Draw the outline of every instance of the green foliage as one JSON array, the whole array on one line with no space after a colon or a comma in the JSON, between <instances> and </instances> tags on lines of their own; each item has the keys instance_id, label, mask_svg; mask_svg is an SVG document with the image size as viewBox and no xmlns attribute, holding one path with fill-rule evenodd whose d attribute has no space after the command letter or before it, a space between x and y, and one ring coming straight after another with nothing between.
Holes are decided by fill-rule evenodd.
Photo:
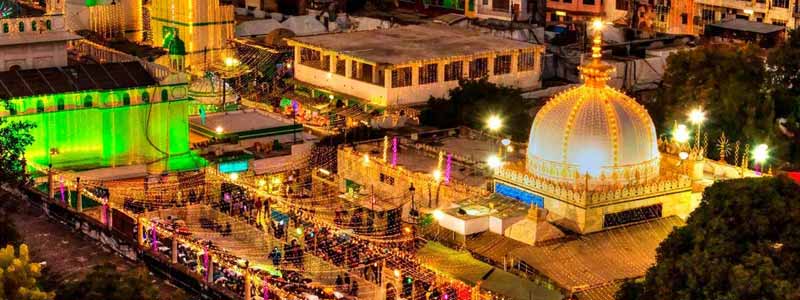
<instances>
[{"instance_id":1,"label":"green foliage","mask_svg":"<svg viewBox=\"0 0 800 300\"><path fill-rule=\"evenodd\" d=\"M511 135L515 141L527 141L533 119L529 113L530 106L522 96L521 90L512 87L500 86L490 82L485 77L478 80L459 80L459 86L449 91L448 99L431 97L428 102L428 107L422 111L420 117L422 124L442 128L450 128L465 125L478 130L484 130L486 119L493 114L503 117L503 125L502 132Z\"/></svg>"},{"instance_id":2,"label":"green foliage","mask_svg":"<svg viewBox=\"0 0 800 300\"><path fill-rule=\"evenodd\" d=\"M796 300L800 298L800 222L800 186L782 175L776 178L756 178L732 180L719 182L705 190L702 203L688 218L686 226L674 230L661 244L657 250L655 266L649 269L643 283L630 282L623 285L617 296L618 300L644 299L651 300L684 300L695 299L724 300L755 299Z\"/></svg>"},{"instance_id":3,"label":"green foliage","mask_svg":"<svg viewBox=\"0 0 800 300\"><path fill-rule=\"evenodd\" d=\"M707 119L703 126L703 132L708 135L709 156L717 160L716 141L723 131L730 141L753 145L763 143L770 145L772 156L787 164L800 159L800 137L795 142L782 133L777 125L777 118L790 118L793 126L800 112L800 75L800 34L793 32L792 37L785 45L770 52L766 61L762 50L754 46L709 45L671 55L667 60L667 68L663 77L663 84L657 92L656 101L646 104L660 132L670 133L675 121L686 124L688 111L699 106L706 110ZM730 162L734 159L729 154Z\"/></svg>"},{"instance_id":4,"label":"green foliage","mask_svg":"<svg viewBox=\"0 0 800 300\"><path fill-rule=\"evenodd\" d=\"M41 268L39 264L30 262L30 259L27 246L23 243L19 248L18 255L15 255L15 250L13 246L9 245L0 251L0 298L11 300L39 300L52 299L52 293L41 291L37 285L37 279L41 277Z\"/></svg>"},{"instance_id":5,"label":"green foliage","mask_svg":"<svg viewBox=\"0 0 800 300\"><path fill-rule=\"evenodd\" d=\"M0 117L0 182L26 183L28 179L25 170L24 149L33 143L34 139L30 132L36 125L29 122L8 122L4 119Z\"/></svg>"},{"instance_id":6,"label":"green foliage","mask_svg":"<svg viewBox=\"0 0 800 300\"><path fill-rule=\"evenodd\" d=\"M71 300L75 299L92 300L126 300L130 299L145 300L158 299L158 289L151 281L150 277L146 270L142 268L133 269L126 272L120 272L111 264L104 264L106 265L95 266L91 273L87 274L85 278L81 280L66 283L57 290L55 299L60 300Z\"/></svg>"}]
</instances>

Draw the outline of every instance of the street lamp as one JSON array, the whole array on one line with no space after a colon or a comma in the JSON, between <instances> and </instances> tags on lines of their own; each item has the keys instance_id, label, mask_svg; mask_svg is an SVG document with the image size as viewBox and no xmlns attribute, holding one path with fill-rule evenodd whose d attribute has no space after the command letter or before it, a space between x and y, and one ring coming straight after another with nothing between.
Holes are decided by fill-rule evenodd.
<instances>
[{"instance_id":1,"label":"street lamp","mask_svg":"<svg viewBox=\"0 0 800 300\"><path fill-rule=\"evenodd\" d=\"M502 127L502 120L499 116L495 115L492 115L487 119L486 124L487 128L492 132L496 132L498 130Z\"/></svg>"},{"instance_id":2,"label":"street lamp","mask_svg":"<svg viewBox=\"0 0 800 300\"><path fill-rule=\"evenodd\" d=\"M700 147L701 127L706 118L706 114L701 107L693 109L688 113L689 121L696 126L696 136L695 147L699 150Z\"/></svg>"},{"instance_id":3,"label":"street lamp","mask_svg":"<svg viewBox=\"0 0 800 300\"><path fill-rule=\"evenodd\" d=\"M690 137L690 132L687 126L683 124L678 124L673 131L673 139L680 144L683 144L689 141Z\"/></svg>"},{"instance_id":4,"label":"street lamp","mask_svg":"<svg viewBox=\"0 0 800 300\"><path fill-rule=\"evenodd\" d=\"M215 128L215 132L218 134L222 134L224 130L222 126L218 126Z\"/></svg>"},{"instance_id":5,"label":"street lamp","mask_svg":"<svg viewBox=\"0 0 800 300\"><path fill-rule=\"evenodd\" d=\"M756 163L756 171L757 173L761 173L761 169L763 164L769 157L769 150L767 145L765 144L760 144L756 146L752 152L753 158Z\"/></svg>"},{"instance_id":6,"label":"street lamp","mask_svg":"<svg viewBox=\"0 0 800 300\"><path fill-rule=\"evenodd\" d=\"M502 166L503 163L501 159L496 155L492 155L487 158L487 165L488 165L490 169L494 170Z\"/></svg>"},{"instance_id":7,"label":"street lamp","mask_svg":"<svg viewBox=\"0 0 800 300\"><path fill-rule=\"evenodd\" d=\"M438 183L441 179L442 175L440 170L437 169L432 172L432 176L434 180L434 181Z\"/></svg>"}]
</instances>

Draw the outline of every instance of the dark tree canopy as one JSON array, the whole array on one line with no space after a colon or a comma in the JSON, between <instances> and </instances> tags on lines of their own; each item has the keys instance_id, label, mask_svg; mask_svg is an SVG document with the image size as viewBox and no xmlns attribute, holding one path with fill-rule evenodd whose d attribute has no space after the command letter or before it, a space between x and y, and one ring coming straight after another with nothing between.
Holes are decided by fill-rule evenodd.
<instances>
[{"instance_id":1,"label":"dark tree canopy","mask_svg":"<svg viewBox=\"0 0 800 300\"><path fill-rule=\"evenodd\" d=\"M68 282L57 289L55 299L71 300L75 299L94 300L125 300L129 299L150 300L158 299L158 289L151 281L152 279L144 268L139 268L123 272L117 271L115 266L111 264L106 264L97 266L81 280Z\"/></svg>"},{"instance_id":2,"label":"dark tree canopy","mask_svg":"<svg viewBox=\"0 0 800 300\"><path fill-rule=\"evenodd\" d=\"M25 162L23 158L25 148L33 143L34 139L30 132L36 125L28 122L8 122L4 119L0 117L0 182L24 183L28 180L25 171Z\"/></svg>"},{"instance_id":3,"label":"dark tree canopy","mask_svg":"<svg viewBox=\"0 0 800 300\"><path fill-rule=\"evenodd\" d=\"M431 97L428 102L428 107L422 111L420 118L423 125L433 126L441 128L450 128L465 125L480 130L485 129L486 120L492 113L503 117L502 133L511 135L514 140L521 141L527 141L532 119L529 113L530 106L523 97L521 90L510 87L497 85L484 78L477 80L460 80L459 86L449 91L449 98L439 98Z\"/></svg>"},{"instance_id":4,"label":"dark tree canopy","mask_svg":"<svg viewBox=\"0 0 800 300\"><path fill-rule=\"evenodd\" d=\"M738 300L742 299L783 300L800 300L800 186L785 176L771 178L759 178L741 179L719 182L705 190L702 203L688 218L686 226L674 230L661 244L657 250L655 266L649 269L643 282L626 282L616 296L618 300L703 300Z\"/></svg>"}]
</instances>

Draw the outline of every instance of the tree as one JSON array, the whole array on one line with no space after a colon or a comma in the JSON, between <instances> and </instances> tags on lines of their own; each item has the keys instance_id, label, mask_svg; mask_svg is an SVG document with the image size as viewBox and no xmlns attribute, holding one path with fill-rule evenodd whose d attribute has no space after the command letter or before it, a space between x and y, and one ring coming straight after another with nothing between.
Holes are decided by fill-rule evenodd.
<instances>
[{"instance_id":1,"label":"tree","mask_svg":"<svg viewBox=\"0 0 800 300\"><path fill-rule=\"evenodd\" d=\"M21 240L20 236L13 221L9 218L7 213L3 211L0 211L0 244L7 245L17 245Z\"/></svg>"},{"instance_id":2,"label":"tree","mask_svg":"<svg viewBox=\"0 0 800 300\"><path fill-rule=\"evenodd\" d=\"M37 279L41 277L41 266L37 263L30 262L27 245L23 244L19 246L19 252L16 256L14 246L8 245L0 251L0 295L2 299L15 300L39 300L52 299L52 293L41 291L37 285Z\"/></svg>"},{"instance_id":3,"label":"tree","mask_svg":"<svg viewBox=\"0 0 800 300\"><path fill-rule=\"evenodd\" d=\"M92 300L121 300L134 299L145 300L158 299L158 289L151 281L150 277L146 270L142 268L133 269L126 272L119 272L113 264L105 264L103 265L95 266L92 271L81 280L69 282L58 288L55 299L60 300L71 300L75 299Z\"/></svg>"},{"instance_id":4,"label":"tree","mask_svg":"<svg viewBox=\"0 0 800 300\"><path fill-rule=\"evenodd\" d=\"M34 139L30 132L36 125L29 122L10 122L6 125L4 125L7 121L0 117L0 182L22 183L26 183L28 179L25 169L25 161L23 157L25 148L33 143Z\"/></svg>"},{"instance_id":5,"label":"tree","mask_svg":"<svg viewBox=\"0 0 800 300\"><path fill-rule=\"evenodd\" d=\"M785 176L775 177L739 179L719 182L706 189L701 204L688 218L686 226L675 229L657 248L656 264L648 270L643 282L626 282L617 294L617 300L686 300L690 299L729 300L747 299L778 300L800 300L800 186Z\"/></svg>"},{"instance_id":6,"label":"tree","mask_svg":"<svg viewBox=\"0 0 800 300\"><path fill-rule=\"evenodd\" d=\"M420 117L422 124L442 128L450 128L460 126L467 126L480 130L485 129L486 118L493 114L502 116L504 125L502 131L511 135L514 140L521 141L527 141L533 119L529 113L530 105L522 96L521 90L510 87L497 85L489 82L485 77L477 80L459 80L459 86L449 91L449 98L439 98L431 97L428 102L428 107L422 111Z\"/></svg>"},{"instance_id":7,"label":"tree","mask_svg":"<svg viewBox=\"0 0 800 300\"><path fill-rule=\"evenodd\" d=\"M800 30L792 30L786 42L770 51L767 58L768 80L768 89L775 102L776 117L783 119L783 127L795 137L790 145L788 161L800 161Z\"/></svg>"}]
</instances>

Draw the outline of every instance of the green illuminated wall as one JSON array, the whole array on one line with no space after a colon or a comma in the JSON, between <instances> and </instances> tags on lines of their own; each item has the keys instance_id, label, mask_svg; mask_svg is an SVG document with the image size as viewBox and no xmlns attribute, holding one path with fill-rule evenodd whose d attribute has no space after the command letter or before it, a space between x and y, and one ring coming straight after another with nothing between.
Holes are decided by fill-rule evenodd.
<instances>
[{"instance_id":1,"label":"green illuminated wall","mask_svg":"<svg viewBox=\"0 0 800 300\"><path fill-rule=\"evenodd\" d=\"M190 101L182 97L184 86L176 86L139 88L120 91L75 93L33 97L8 101L15 107L15 114L11 115L7 104L4 115L11 121L29 121L38 125L33 131L35 142L26 151L26 157L29 161L45 167L51 162L55 168L66 169L79 169L147 163L165 158L167 153L173 156L189 153L189 133L188 118ZM88 95L93 97L92 106L82 104ZM141 98L143 91L147 94L145 103ZM51 149L55 149L57 154L51 156ZM53 100L62 97L67 100ZM164 95L167 101L161 102Z\"/></svg>"}]
</instances>

